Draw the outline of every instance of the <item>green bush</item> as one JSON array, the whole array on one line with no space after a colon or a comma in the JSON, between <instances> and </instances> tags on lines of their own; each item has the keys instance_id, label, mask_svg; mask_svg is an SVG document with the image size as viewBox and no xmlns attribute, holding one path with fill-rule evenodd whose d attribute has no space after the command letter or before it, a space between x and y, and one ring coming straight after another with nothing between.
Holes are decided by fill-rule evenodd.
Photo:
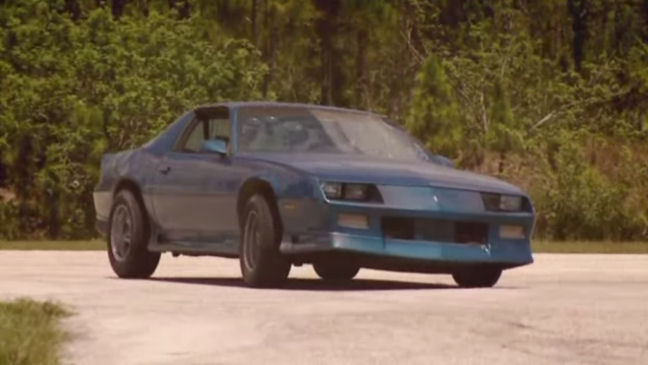
<instances>
[{"instance_id":1,"label":"green bush","mask_svg":"<svg viewBox=\"0 0 648 365\"><path fill-rule=\"evenodd\" d=\"M641 201L635 201L638 188L636 182L625 169L629 166L634 166L636 161L618 161L617 169L622 177L614 179L603 173L591 160L583 147L583 137L575 135L563 135L563 141L555 157L555 165L553 169L542 171L547 173L542 182L535 184L531 192L534 198L539 216L537 230L541 236L557 239L589 239L594 240L609 239L618 240L647 239L648 223L646 219L648 211ZM601 141L598 147L603 149L610 148ZM614 175L614 171L608 171L608 175Z\"/></svg>"},{"instance_id":2,"label":"green bush","mask_svg":"<svg viewBox=\"0 0 648 365\"><path fill-rule=\"evenodd\" d=\"M0 238L14 239L19 237L21 233L18 226L18 219L19 215L15 205L8 202L3 201L2 197L0 197L0 221L3 224L0 224Z\"/></svg>"}]
</instances>

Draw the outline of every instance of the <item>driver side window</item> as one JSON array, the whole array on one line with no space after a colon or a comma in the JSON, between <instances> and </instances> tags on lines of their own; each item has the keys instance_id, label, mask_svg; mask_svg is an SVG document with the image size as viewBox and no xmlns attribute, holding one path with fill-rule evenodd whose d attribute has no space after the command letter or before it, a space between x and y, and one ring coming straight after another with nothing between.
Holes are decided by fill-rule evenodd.
<instances>
[{"instance_id":1,"label":"driver side window","mask_svg":"<svg viewBox=\"0 0 648 365\"><path fill-rule=\"evenodd\" d=\"M204 122L196 120L192 124L192 128L184 142L184 145L179 149L183 152L195 153L200 151L200 147L205 139L204 128Z\"/></svg>"}]
</instances>

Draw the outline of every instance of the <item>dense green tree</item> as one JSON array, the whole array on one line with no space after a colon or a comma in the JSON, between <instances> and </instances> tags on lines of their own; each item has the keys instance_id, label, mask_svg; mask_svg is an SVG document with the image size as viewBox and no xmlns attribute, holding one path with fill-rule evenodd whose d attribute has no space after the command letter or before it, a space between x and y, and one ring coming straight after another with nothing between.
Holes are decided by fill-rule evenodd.
<instances>
[{"instance_id":1,"label":"dense green tree","mask_svg":"<svg viewBox=\"0 0 648 365\"><path fill-rule=\"evenodd\" d=\"M497 175L522 185L532 194L538 210L537 234L560 238L647 239L648 231L648 0L378 0L5 0L0 3L0 237L46 236L79 237L93 235L92 187L96 183L100 156L105 152L135 147L158 133L181 112L199 103L235 99L273 99L365 108L385 114L409 128L430 150L450 156L462 167Z\"/></svg>"},{"instance_id":2,"label":"dense green tree","mask_svg":"<svg viewBox=\"0 0 648 365\"><path fill-rule=\"evenodd\" d=\"M452 88L449 82L443 65L438 57L431 54L424 63L422 68L418 75L413 98L411 111L407 119L406 126L417 136L423 140L429 150L435 153L457 158L460 152L460 144L463 138L465 124L461 119L462 117L454 97Z\"/></svg>"}]
</instances>

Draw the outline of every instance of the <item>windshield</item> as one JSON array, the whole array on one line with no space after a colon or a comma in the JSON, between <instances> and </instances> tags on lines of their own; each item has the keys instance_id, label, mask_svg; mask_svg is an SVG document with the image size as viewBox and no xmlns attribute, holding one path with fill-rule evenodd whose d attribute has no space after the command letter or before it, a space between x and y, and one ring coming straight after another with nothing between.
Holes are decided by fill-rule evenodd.
<instances>
[{"instance_id":1,"label":"windshield","mask_svg":"<svg viewBox=\"0 0 648 365\"><path fill-rule=\"evenodd\" d=\"M244 152L310 153L360 154L392 159L426 159L426 154L412 138L398 128L385 122L383 118L373 114L356 112L303 107L244 107L238 110L238 150Z\"/></svg>"}]
</instances>

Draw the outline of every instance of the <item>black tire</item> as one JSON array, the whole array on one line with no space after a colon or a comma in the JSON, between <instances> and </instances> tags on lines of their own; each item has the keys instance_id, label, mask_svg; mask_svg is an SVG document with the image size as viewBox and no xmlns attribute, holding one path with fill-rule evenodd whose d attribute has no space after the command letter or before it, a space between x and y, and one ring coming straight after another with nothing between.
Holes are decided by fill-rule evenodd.
<instances>
[{"instance_id":1,"label":"black tire","mask_svg":"<svg viewBox=\"0 0 648 365\"><path fill-rule=\"evenodd\" d=\"M352 280L356 276L360 269L358 265L351 260L346 258L327 257L313 262L313 268L319 277L326 281L333 282L343 282Z\"/></svg>"},{"instance_id":2,"label":"black tire","mask_svg":"<svg viewBox=\"0 0 648 365\"><path fill-rule=\"evenodd\" d=\"M150 252L147 247L149 237L146 218L143 209L134 195L131 191L125 189L119 191L114 198L110 216L107 239L107 248L109 260L113 271L121 278L148 278L153 274L160 260L160 253Z\"/></svg>"},{"instance_id":3,"label":"black tire","mask_svg":"<svg viewBox=\"0 0 648 365\"><path fill-rule=\"evenodd\" d=\"M452 275L454 280L460 287L467 288L480 288L493 287L498 281L501 275L502 271L500 268L492 267L471 267L456 271Z\"/></svg>"},{"instance_id":4,"label":"black tire","mask_svg":"<svg viewBox=\"0 0 648 365\"><path fill-rule=\"evenodd\" d=\"M244 212L244 221L242 227L239 257L241 270L244 282L248 285L254 287L277 287L285 282L289 274L291 266L291 262L278 251L281 239L281 231L278 219L271 209L267 200L261 194L255 194L247 201Z\"/></svg>"}]
</instances>

